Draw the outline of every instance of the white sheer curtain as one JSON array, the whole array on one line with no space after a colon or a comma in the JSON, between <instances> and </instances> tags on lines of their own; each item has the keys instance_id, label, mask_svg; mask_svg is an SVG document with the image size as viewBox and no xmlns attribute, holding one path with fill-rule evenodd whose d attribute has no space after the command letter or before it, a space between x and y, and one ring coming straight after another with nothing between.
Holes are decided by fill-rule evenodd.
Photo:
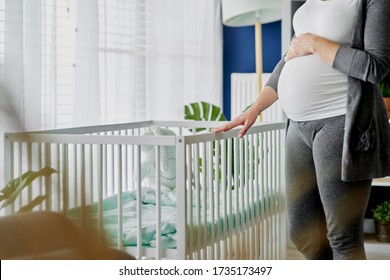
<instances>
[{"instance_id":1,"label":"white sheer curtain","mask_svg":"<svg viewBox=\"0 0 390 280\"><path fill-rule=\"evenodd\" d=\"M73 98L73 126L79 126L97 124L101 123L100 112L99 61L99 14L97 0L84 0L77 2L77 21L76 52L75 88Z\"/></svg>"},{"instance_id":2,"label":"white sheer curtain","mask_svg":"<svg viewBox=\"0 0 390 280\"><path fill-rule=\"evenodd\" d=\"M218 105L222 104L222 65L220 1L197 0L88 0L77 2L78 23L75 97L74 100L73 125L122 122L149 119L183 119L183 107L186 103L204 100ZM98 49L99 60L96 59Z\"/></svg>"},{"instance_id":3,"label":"white sheer curtain","mask_svg":"<svg viewBox=\"0 0 390 280\"><path fill-rule=\"evenodd\" d=\"M170 0L151 0L154 17L151 20L151 36L153 40L153 48L150 60L150 90L152 94L154 118L162 119L183 118L183 104L191 102L204 100L221 106L222 100L222 84L221 71L222 60L221 55L222 51L221 42L220 5L219 1L201 0L194 1Z\"/></svg>"},{"instance_id":4,"label":"white sheer curtain","mask_svg":"<svg viewBox=\"0 0 390 280\"><path fill-rule=\"evenodd\" d=\"M195 101L206 101L222 106L222 28L219 0L0 0L0 85L1 93L0 132L23 129L34 130L153 119L182 119L184 115L184 104ZM0 153L3 154L3 134L0 138ZM1 160L1 174L3 169Z\"/></svg>"}]
</instances>

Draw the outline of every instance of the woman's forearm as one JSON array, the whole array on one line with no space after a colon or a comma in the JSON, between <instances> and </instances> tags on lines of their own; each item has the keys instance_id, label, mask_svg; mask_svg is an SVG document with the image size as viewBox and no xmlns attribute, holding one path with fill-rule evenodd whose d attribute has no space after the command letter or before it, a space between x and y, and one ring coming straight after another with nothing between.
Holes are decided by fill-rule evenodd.
<instances>
[{"instance_id":1,"label":"woman's forearm","mask_svg":"<svg viewBox=\"0 0 390 280\"><path fill-rule=\"evenodd\" d=\"M237 116L230 122L222 125L213 129L214 133L224 132L241 125L243 126L239 132L238 136L241 138L245 135L248 130L254 123L258 117L261 112L270 106L278 99L276 91L270 86L266 86L263 90L258 96L255 101L249 109L243 113Z\"/></svg>"},{"instance_id":2,"label":"woman's forearm","mask_svg":"<svg viewBox=\"0 0 390 280\"><path fill-rule=\"evenodd\" d=\"M340 46L340 45L332 41L330 41L322 37L316 36L315 36L311 39L313 40L312 45L312 53L316 55L321 59L327 63L327 64L332 65L336 55L337 51Z\"/></svg>"},{"instance_id":3,"label":"woman's forearm","mask_svg":"<svg viewBox=\"0 0 390 280\"><path fill-rule=\"evenodd\" d=\"M278 98L276 91L271 87L270 86L266 86L263 90L258 96L255 101L252 105L249 110L253 111L254 113L259 114L272 105Z\"/></svg>"}]
</instances>

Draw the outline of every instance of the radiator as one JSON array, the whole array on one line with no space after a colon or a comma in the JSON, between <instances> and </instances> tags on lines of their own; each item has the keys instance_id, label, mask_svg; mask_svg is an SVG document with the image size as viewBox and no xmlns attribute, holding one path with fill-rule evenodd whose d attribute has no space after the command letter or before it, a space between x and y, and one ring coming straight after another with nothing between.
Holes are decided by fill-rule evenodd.
<instances>
[{"instance_id":1,"label":"radiator","mask_svg":"<svg viewBox=\"0 0 390 280\"><path fill-rule=\"evenodd\" d=\"M257 78L256 73L231 73L231 115L232 119L244 111L247 107L253 103L257 96ZM263 117L263 121L284 121L284 115L278 100L273 105L264 111L262 115ZM262 84L265 85L270 75L269 73L264 73L262 77Z\"/></svg>"}]
</instances>

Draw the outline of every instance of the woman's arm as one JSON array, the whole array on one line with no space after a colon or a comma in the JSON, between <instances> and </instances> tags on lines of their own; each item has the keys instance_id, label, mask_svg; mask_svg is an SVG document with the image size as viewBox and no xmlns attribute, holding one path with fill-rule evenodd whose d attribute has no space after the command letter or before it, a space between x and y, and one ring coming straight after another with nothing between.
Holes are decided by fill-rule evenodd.
<instances>
[{"instance_id":1,"label":"woman's arm","mask_svg":"<svg viewBox=\"0 0 390 280\"><path fill-rule=\"evenodd\" d=\"M266 86L262 92L260 93L255 101L249 109L235 118L232 121L212 130L215 132L222 132L227 131L240 125L244 125L243 126L238 135L240 138L244 136L248 130L254 123L258 117L260 113L266 109L274 103L278 98L276 91L270 86Z\"/></svg>"},{"instance_id":2,"label":"woman's arm","mask_svg":"<svg viewBox=\"0 0 390 280\"><path fill-rule=\"evenodd\" d=\"M381 81L387 76L390 66L390 0L366 0L358 12L357 17L361 20L356 23L364 30L364 32L356 34L355 39L356 42L352 42L352 48L342 46L339 48L332 66L344 73L352 77L375 84ZM354 48L354 44L360 41L364 46L364 50Z\"/></svg>"}]
</instances>

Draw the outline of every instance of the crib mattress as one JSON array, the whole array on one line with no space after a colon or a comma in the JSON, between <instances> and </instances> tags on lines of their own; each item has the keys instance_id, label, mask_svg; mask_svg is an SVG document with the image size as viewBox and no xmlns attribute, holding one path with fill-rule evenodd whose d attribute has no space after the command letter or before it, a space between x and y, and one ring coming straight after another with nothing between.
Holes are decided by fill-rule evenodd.
<instances>
[{"instance_id":1,"label":"crib mattress","mask_svg":"<svg viewBox=\"0 0 390 280\"><path fill-rule=\"evenodd\" d=\"M161 246L165 249L172 249L176 248L177 219L176 198L176 191L167 188L161 192ZM148 187L143 187L141 191L142 233L142 242L143 246L156 247L156 227L157 221L156 208L156 193L154 188ZM123 209L122 214L123 218L122 235L122 241L124 246L137 246L137 195L136 191L122 192L122 205ZM118 238L118 202L117 195L113 195L103 200L103 221L106 239L109 244L116 245ZM251 209L246 209L243 211L233 211L231 215L214 222L214 227L208 222L206 231L207 238L210 236L212 228L216 229L231 228L238 226L246 219L248 213L252 213ZM94 225L97 230L98 218L98 204L94 203L86 207L87 225ZM204 210L201 206L197 207L194 200L193 215L193 224L192 229L193 235L193 239L197 240L196 234L199 232L204 232L204 228L199 228L196 223L199 211L202 214ZM68 211L68 217L77 224L80 222L80 208L73 208ZM252 210L256 216L260 211L261 207L260 199L258 205ZM210 216L210 211L207 211L207 215Z\"/></svg>"}]
</instances>

